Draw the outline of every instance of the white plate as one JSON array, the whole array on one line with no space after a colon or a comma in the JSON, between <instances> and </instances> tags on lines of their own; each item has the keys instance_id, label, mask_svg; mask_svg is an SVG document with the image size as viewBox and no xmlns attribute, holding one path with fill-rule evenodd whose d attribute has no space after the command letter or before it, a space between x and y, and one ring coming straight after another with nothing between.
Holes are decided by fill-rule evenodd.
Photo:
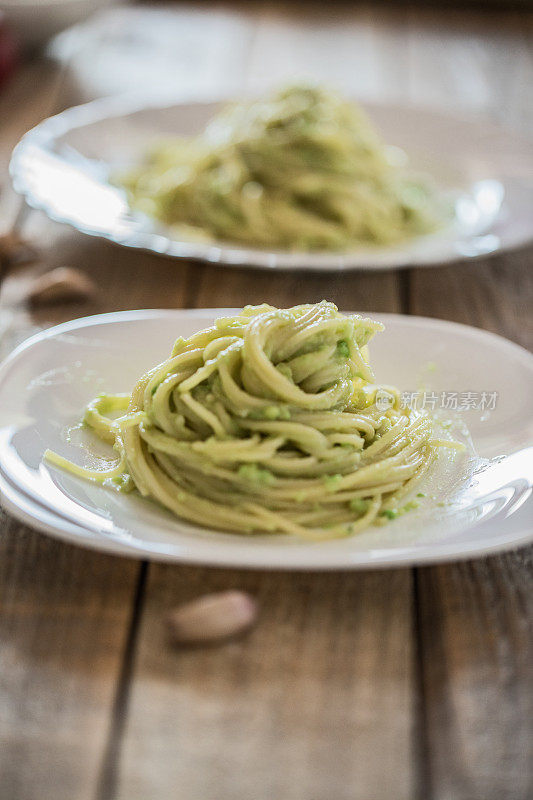
<instances>
[{"instance_id":1,"label":"white plate","mask_svg":"<svg viewBox=\"0 0 533 800\"><path fill-rule=\"evenodd\" d=\"M119 554L168 561L265 568L308 569L347 569L390 566L463 558L517 546L533 539L532 504L522 448L533 443L533 356L522 348L494 335L454 323L397 315L372 315L384 322L387 330L372 343L372 357L378 378L414 392L424 381L427 391L444 392L499 393L494 411L469 410L463 414L481 456L489 457L521 451L519 475L506 473L507 460L495 472L477 476L471 489L466 455L437 473L430 488L436 500L386 525L347 539L309 544L289 537L273 536L246 537L201 529L177 519L161 508L133 494L123 495L72 476L42 463L43 452L49 447L80 463L87 463L88 451L98 447L87 432L74 429L68 442L66 434L79 420L84 404L100 391L129 391L141 373L166 357L177 335L188 336L228 310L142 311L100 315L70 322L38 334L20 346L0 367L0 490L5 507L24 522L67 541ZM440 508L435 501L452 496L454 504Z\"/></svg>"},{"instance_id":2,"label":"white plate","mask_svg":"<svg viewBox=\"0 0 533 800\"><path fill-rule=\"evenodd\" d=\"M193 258L230 265L314 270L381 269L413 265L426 266L481 256L500 250L519 247L532 240L533 196L533 145L484 120L464 118L409 106L363 104L388 143L400 146L409 154L413 169L431 174L446 193L455 198L456 220L440 232L393 246L361 249L345 254L266 251L218 242L211 243L186 241L141 214L130 212L124 193L109 183L109 175L139 160L149 144L164 136L197 134L220 107L220 102L175 103L111 97L72 108L42 123L25 135L13 153L11 172L15 189L24 195L31 206L44 210L50 217L91 235L105 238L120 244L178 258Z\"/></svg>"}]
</instances>

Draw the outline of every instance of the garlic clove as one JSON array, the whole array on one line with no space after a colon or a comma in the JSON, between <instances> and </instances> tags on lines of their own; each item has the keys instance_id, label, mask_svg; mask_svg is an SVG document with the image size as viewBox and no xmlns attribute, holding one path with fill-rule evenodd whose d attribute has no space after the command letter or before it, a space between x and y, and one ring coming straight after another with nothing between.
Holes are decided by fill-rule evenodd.
<instances>
[{"instance_id":1,"label":"garlic clove","mask_svg":"<svg viewBox=\"0 0 533 800\"><path fill-rule=\"evenodd\" d=\"M32 282L28 292L28 301L34 305L43 305L68 301L72 300L89 298L96 293L96 284L82 271L66 267L58 267L39 276Z\"/></svg>"},{"instance_id":2,"label":"garlic clove","mask_svg":"<svg viewBox=\"0 0 533 800\"><path fill-rule=\"evenodd\" d=\"M35 262L38 258L38 253L36 248L14 230L12 230L0 235L0 264L4 262L9 265L20 265Z\"/></svg>"},{"instance_id":3,"label":"garlic clove","mask_svg":"<svg viewBox=\"0 0 533 800\"><path fill-rule=\"evenodd\" d=\"M232 590L213 594L205 595L189 602L171 611L168 616L168 626L171 637L175 642L185 644L214 642L224 640L237 635L251 627L257 616L257 604L253 597L242 591Z\"/></svg>"}]
</instances>

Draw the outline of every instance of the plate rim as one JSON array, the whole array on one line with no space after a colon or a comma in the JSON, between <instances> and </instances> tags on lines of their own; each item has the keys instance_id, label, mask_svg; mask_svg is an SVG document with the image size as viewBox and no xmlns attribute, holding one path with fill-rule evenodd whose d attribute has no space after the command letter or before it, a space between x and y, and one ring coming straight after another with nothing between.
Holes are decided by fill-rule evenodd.
<instances>
[{"instance_id":1,"label":"plate rim","mask_svg":"<svg viewBox=\"0 0 533 800\"><path fill-rule=\"evenodd\" d=\"M257 564L257 557L243 548L240 553L231 552L226 556L217 549L212 557L207 554L194 555L186 545L180 554L151 551L134 542L122 542L103 533L97 534L70 520L63 519L50 508L42 507L19 487L15 486L0 469L0 504L20 522L62 541L108 554L151 561L228 568L294 571L338 571L398 568L465 560L518 549L533 541L533 527L516 535L512 543L501 540L480 546L479 542L458 548L457 542L427 545L419 552L410 544L392 556L371 557L372 550L362 551L359 559L355 553L341 562L338 554L325 554L325 563L317 564L314 560L305 561L306 549L301 551L299 563L277 563L267 560ZM0 381L8 369L29 349L46 340L65 333L104 323L113 324L122 320L163 319L167 317L190 317L209 318L235 310L220 308L183 309L137 309L92 315L68 321L37 332L21 343L0 363ZM401 323L421 323L439 329L451 327L469 335L494 341L500 346L508 348L522 359L526 359L533 369L533 354L523 347L498 334L461 323L421 316L389 313L358 312L384 319L392 319ZM465 529L469 530L484 524L483 520ZM524 505L533 503L531 496ZM503 528L505 518L498 522Z\"/></svg>"},{"instance_id":2,"label":"plate rim","mask_svg":"<svg viewBox=\"0 0 533 800\"><path fill-rule=\"evenodd\" d=\"M473 544L456 551L451 545L434 546L431 552L427 551L417 554L409 552L409 547L393 557L385 556L371 560L347 560L342 563L333 559L324 563L275 563L267 561L260 563L249 561L246 557L224 556L211 557L207 555L196 557L186 550L179 555L144 550L140 545L122 543L114 539L94 534L70 521L65 521L48 509L44 509L44 514L57 520L55 525L29 513L16 504L12 497L22 498L27 506L36 508L37 504L12 487L11 498L5 488L6 484L4 476L0 474L0 504L5 511L22 523L42 533L67 544L103 554L157 563L214 568L290 572L339 572L400 569L466 561L518 550L533 542L533 528L515 538L512 544L500 541L480 547ZM474 528L483 525L482 521L470 527ZM78 528L84 533L70 533ZM530 505L532 501L530 497L526 502Z\"/></svg>"},{"instance_id":3,"label":"plate rim","mask_svg":"<svg viewBox=\"0 0 533 800\"><path fill-rule=\"evenodd\" d=\"M165 109L182 106L202 106L231 102L232 98L226 95L186 98L167 93L156 93L153 97L134 92L104 97L71 107L42 121L24 134L13 150L9 166L9 172L14 190L23 197L31 208L42 211L52 220L92 237L109 241L116 245L173 259L215 264L224 267L239 267L272 271L291 271L316 273L360 271L365 272L380 272L414 267L424 268L463 262L468 263L500 253L518 251L533 243L533 227L515 243L500 243L480 252L451 252L417 257L416 253L398 252L392 260L381 263L371 261L361 263L358 253L308 253L247 248L222 242L202 243L186 242L155 231L136 233L130 231L125 239L109 230L105 231L75 221L64 212L59 213L29 185L24 164L25 149L29 146L42 148L63 133L109 118L116 118L148 109ZM486 134L505 134L512 141L533 151L533 140L501 125L482 114L460 113L409 102L397 103L361 99L355 101L369 109L384 109L424 114L451 120L464 125L482 125ZM313 255L329 259L326 263L313 262ZM297 260L311 259L308 265ZM478 236L490 235L490 229Z\"/></svg>"}]
</instances>

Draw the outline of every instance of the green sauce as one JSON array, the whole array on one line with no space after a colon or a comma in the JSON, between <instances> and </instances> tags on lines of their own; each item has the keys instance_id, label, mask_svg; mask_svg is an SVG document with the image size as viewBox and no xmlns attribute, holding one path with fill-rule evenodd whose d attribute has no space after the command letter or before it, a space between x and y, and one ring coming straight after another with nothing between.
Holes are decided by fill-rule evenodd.
<instances>
[{"instance_id":1,"label":"green sauce","mask_svg":"<svg viewBox=\"0 0 533 800\"><path fill-rule=\"evenodd\" d=\"M274 484L276 480L275 476L268 470L260 467L256 464L243 464L238 468L237 472L240 477L254 484L268 486Z\"/></svg>"}]
</instances>

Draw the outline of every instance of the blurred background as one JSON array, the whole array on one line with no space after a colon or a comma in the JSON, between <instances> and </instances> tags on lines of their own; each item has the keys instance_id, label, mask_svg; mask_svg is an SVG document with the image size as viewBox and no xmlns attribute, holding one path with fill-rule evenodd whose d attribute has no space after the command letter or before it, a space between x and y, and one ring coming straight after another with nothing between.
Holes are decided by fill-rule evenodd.
<instances>
[{"instance_id":1,"label":"blurred background","mask_svg":"<svg viewBox=\"0 0 533 800\"><path fill-rule=\"evenodd\" d=\"M290 79L310 78L327 82L362 99L460 106L476 111L492 113L523 128L533 115L531 104L512 105L518 84L531 78L531 2L480 1L467 3L334 2L219 2L129 3L112 0L10 0L0 3L0 88L12 78L25 62L46 58L62 66L73 102L81 102L103 95L140 90L154 93L172 91L187 96L256 92ZM507 103L495 111L492 99L494 81ZM524 41L524 55L516 53L517 26Z\"/></svg>"},{"instance_id":2,"label":"blurred background","mask_svg":"<svg viewBox=\"0 0 533 800\"><path fill-rule=\"evenodd\" d=\"M14 197L7 174L10 154L18 139L37 122L64 109L103 96L138 93L155 97L172 95L177 101L239 98L258 95L283 84L306 80L318 81L357 100L378 102L390 107L412 105L490 119L529 137L533 134L533 106L530 89L533 84L533 4L525 0L518 2L468 2L340 2L239 0L156 3L101 0L0 0L0 233L11 228L21 203ZM49 225L42 235L49 238Z\"/></svg>"},{"instance_id":3,"label":"blurred background","mask_svg":"<svg viewBox=\"0 0 533 800\"><path fill-rule=\"evenodd\" d=\"M178 99L236 97L256 94L289 81L310 79L323 82L357 99L400 104L411 103L490 117L527 135L533 132L533 109L526 87L533 85L533 4L528 0L518 2L475 0L468 3L416 2L311 2L262 2L258 0L223 2L126 3L113 0L8 0L0 3L0 180L6 190L0 198L0 215L8 200L7 166L11 149L23 133L39 120L64 108L102 96L140 91L152 95L173 93ZM0 228L7 228L4 214Z\"/></svg>"}]
</instances>

